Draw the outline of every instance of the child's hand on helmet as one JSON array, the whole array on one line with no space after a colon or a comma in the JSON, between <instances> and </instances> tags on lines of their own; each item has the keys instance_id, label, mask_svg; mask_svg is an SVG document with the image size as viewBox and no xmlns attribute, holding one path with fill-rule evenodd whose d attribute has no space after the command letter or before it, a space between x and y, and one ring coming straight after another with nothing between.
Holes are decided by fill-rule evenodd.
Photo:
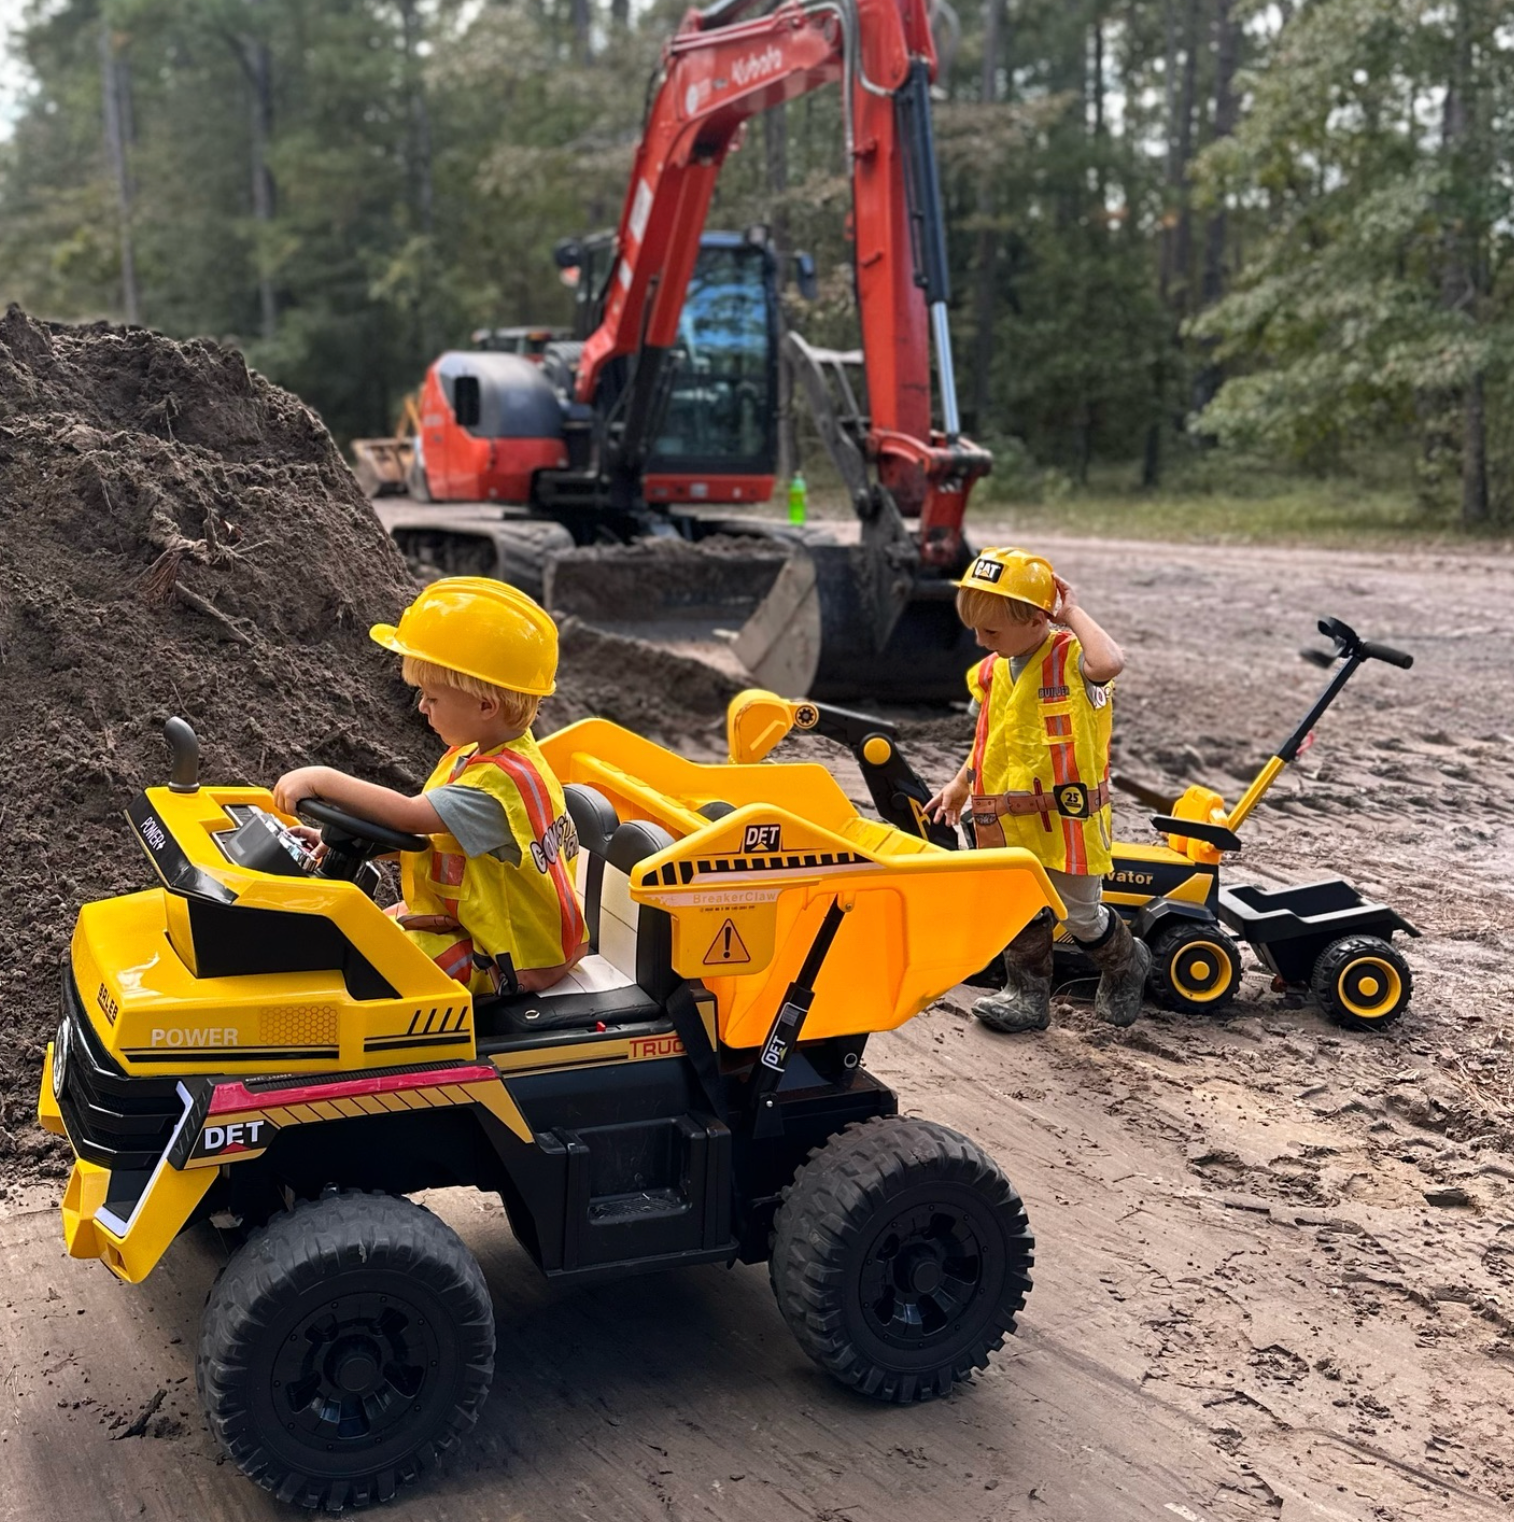
<instances>
[{"instance_id":1,"label":"child's hand on helmet","mask_svg":"<svg viewBox=\"0 0 1514 1522\"><path fill-rule=\"evenodd\" d=\"M926 802L925 813L934 822L939 822L944 818L949 825L958 825L963 810L971 799L971 785L960 772Z\"/></svg>"},{"instance_id":2,"label":"child's hand on helmet","mask_svg":"<svg viewBox=\"0 0 1514 1522\"><path fill-rule=\"evenodd\" d=\"M1065 623L1067 614L1079 606L1076 592L1072 585L1059 575L1053 573L1053 580L1058 596L1058 601L1051 615L1053 622Z\"/></svg>"}]
</instances>

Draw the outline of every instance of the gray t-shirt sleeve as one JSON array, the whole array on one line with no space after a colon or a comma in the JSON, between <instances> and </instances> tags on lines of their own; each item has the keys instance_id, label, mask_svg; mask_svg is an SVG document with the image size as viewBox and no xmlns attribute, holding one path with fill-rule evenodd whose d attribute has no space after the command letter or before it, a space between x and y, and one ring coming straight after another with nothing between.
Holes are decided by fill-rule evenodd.
<instances>
[{"instance_id":1,"label":"gray t-shirt sleeve","mask_svg":"<svg viewBox=\"0 0 1514 1522\"><path fill-rule=\"evenodd\" d=\"M446 784L429 790L425 796L431 802L447 831L456 839L468 857L492 854L509 863L518 863L521 859L520 847L514 838L505 809L496 798L479 788L456 784Z\"/></svg>"},{"instance_id":2,"label":"gray t-shirt sleeve","mask_svg":"<svg viewBox=\"0 0 1514 1522\"><path fill-rule=\"evenodd\" d=\"M1087 676L1085 663L1086 657L1080 652L1079 661L1079 673L1083 680L1090 703L1096 708L1104 706L1109 700L1109 682L1112 678L1102 683L1095 683Z\"/></svg>"}]
</instances>

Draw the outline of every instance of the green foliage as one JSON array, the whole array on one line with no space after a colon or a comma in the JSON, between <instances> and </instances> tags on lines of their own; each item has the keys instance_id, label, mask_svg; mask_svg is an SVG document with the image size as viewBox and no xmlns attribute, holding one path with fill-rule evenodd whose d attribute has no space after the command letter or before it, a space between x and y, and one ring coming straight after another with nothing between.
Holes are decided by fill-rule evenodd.
<instances>
[{"instance_id":1,"label":"green foliage","mask_svg":"<svg viewBox=\"0 0 1514 1522\"><path fill-rule=\"evenodd\" d=\"M1267 69L1250 75L1251 107L1235 138L1210 148L1199 166L1207 200L1259 205L1261 229L1235 291L1193 321L1190 331L1236 372L1201 415L1198 426L1229 446L1270 451L1318 467L1371 439L1425 438L1425 484L1437 485L1436 446L1455 431L1465 389L1481 375L1502 411L1514 342L1510 230L1514 191L1506 169L1514 146L1514 38L1478 0L1434 7L1421 0L1321 0L1303 9L1279 37ZM1458 135L1447 113L1447 90L1461 93L1468 119ZM1469 29L1466 52L1458 58L1458 26Z\"/></svg>"},{"instance_id":2,"label":"green foliage","mask_svg":"<svg viewBox=\"0 0 1514 1522\"><path fill-rule=\"evenodd\" d=\"M961 42L937 82L936 131L948 223L958 384L968 427L1000 454L993 490L1044 497L1143 459L1146 481L1191 456L1182 431L1218 444L1215 469L1247 474L1245 452L1339 473L1375 450L1400 461L1421 508L1445 509L1468 479L1471 401L1481 398L1495 508L1514 473L1514 35L1495 0L1308 0L1286 9L1244 0L1006 0L995 59L988 59L992 0L957 8ZM312 401L340 437L385 431L433 355L480 325L567 321L572 306L550 259L556 241L617 223L652 75L684 8L680 0L622 9L602 0L32 0L15 43L34 88L0 154L0 297L61 318L121 315L123 196L102 130L102 29L124 94L131 241L143 321L174 334L205 333L241 345L260 368ZM710 225L771 224L818 262L820 299L791 305L790 319L816 343L855 346L850 193L840 92L829 89L784 106L786 185L776 188L762 119L725 162ZM262 206L252 192L258 164L272 193Z\"/></svg>"}]
</instances>

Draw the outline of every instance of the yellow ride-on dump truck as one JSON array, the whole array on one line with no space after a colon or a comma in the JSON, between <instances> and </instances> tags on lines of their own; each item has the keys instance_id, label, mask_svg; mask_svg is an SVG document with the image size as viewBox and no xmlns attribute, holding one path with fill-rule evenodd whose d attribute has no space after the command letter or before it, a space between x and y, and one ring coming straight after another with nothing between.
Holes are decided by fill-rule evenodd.
<instances>
[{"instance_id":1,"label":"yellow ride-on dump truck","mask_svg":"<svg viewBox=\"0 0 1514 1522\"><path fill-rule=\"evenodd\" d=\"M480 998L441 972L375 902L377 856L431 845L309 800L327 850L317 861L263 788L199 786L197 742L187 723L171 719L172 781L146 791L126 810L158 885L81 909L41 1087L40 1120L76 1153L61 1212L68 1250L136 1283L192 1221L233 1217L249 1234L209 1292L195 1371L208 1423L239 1469L287 1502L333 1510L388 1499L472 1424L491 1384L495 1324L480 1268L455 1233L405 1195L444 1185L497 1192L518 1242L550 1278L587 1281L697 1263L767 1263L780 1310L805 1351L847 1387L901 1404L948 1392L1003 1343L1029 1290L1033 1242L1020 1198L996 1164L964 1135L898 1114L895 1096L862 1062L870 1034L899 1026L976 968L1056 895L1035 860L1017 849L955 854L859 814L820 765L697 765L600 719L580 722L542 742L569 804L552 846L573 864L593 951L548 993Z\"/></svg>"}]
</instances>

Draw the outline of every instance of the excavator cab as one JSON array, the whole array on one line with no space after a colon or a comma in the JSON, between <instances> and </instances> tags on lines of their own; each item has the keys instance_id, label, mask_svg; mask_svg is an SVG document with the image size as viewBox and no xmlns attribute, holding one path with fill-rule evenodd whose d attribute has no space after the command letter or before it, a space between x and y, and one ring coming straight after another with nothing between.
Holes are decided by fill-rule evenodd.
<instances>
[{"instance_id":1,"label":"excavator cab","mask_svg":"<svg viewBox=\"0 0 1514 1522\"><path fill-rule=\"evenodd\" d=\"M702 236L663 384L660 418L655 422L642 488L647 504L655 508L678 504L759 504L771 497L776 469L779 400L780 262L763 227L742 232L708 231ZM555 378L568 391L584 341L600 324L616 264L614 233L604 232L589 238L565 240L554 253L560 268L575 271L574 343L557 347ZM625 355L607 366L595 406L613 431L637 358Z\"/></svg>"}]
</instances>

